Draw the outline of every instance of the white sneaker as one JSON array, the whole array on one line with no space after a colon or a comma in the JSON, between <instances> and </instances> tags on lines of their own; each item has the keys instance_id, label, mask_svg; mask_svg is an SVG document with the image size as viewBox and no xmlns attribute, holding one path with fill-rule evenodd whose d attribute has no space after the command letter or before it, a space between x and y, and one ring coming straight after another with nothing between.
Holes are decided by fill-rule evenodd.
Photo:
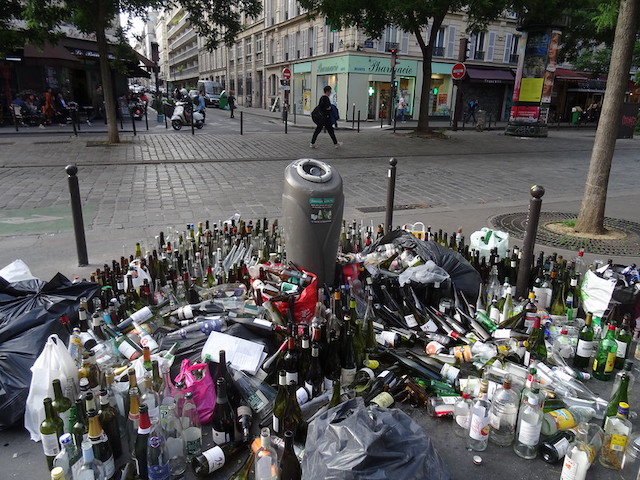
<instances>
[{"instance_id":1,"label":"white sneaker","mask_svg":"<svg viewBox=\"0 0 640 480\"><path fill-rule=\"evenodd\" d=\"M334 148L338 148L343 145L343 142L336 142L338 143L334 144Z\"/></svg>"},{"instance_id":2,"label":"white sneaker","mask_svg":"<svg viewBox=\"0 0 640 480\"><path fill-rule=\"evenodd\" d=\"M316 146L318 145L316 145L312 143L310 144L310 148L315 149L319 148Z\"/></svg>"},{"instance_id":3,"label":"white sneaker","mask_svg":"<svg viewBox=\"0 0 640 480\"><path fill-rule=\"evenodd\" d=\"M45 125L41 124L40 123L39 128L44 129L46 128Z\"/></svg>"},{"instance_id":4,"label":"white sneaker","mask_svg":"<svg viewBox=\"0 0 640 480\"><path fill-rule=\"evenodd\" d=\"M87 120L86 122L88 126L92 126L92 122L91 124L90 120Z\"/></svg>"}]
</instances>

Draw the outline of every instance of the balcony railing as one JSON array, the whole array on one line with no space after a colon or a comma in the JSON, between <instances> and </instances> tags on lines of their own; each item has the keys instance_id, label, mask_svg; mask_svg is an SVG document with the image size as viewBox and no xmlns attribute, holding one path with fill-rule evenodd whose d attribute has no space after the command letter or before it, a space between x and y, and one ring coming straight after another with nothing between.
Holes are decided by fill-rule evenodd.
<instances>
[{"instance_id":1,"label":"balcony railing","mask_svg":"<svg viewBox=\"0 0 640 480\"><path fill-rule=\"evenodd\" d=\"M473 59L476 60L481 60L481 61L485 59L485 52L483 51L476 51L474 54Z\"/></svg>"},{"instance_id":2,"label":"balcony railing","mask_svg":"<svg viewBox=\"0 0 640 480\"><path fill-rule=\"evenodd\" d=\"M177 55L173 55L170 57L169 64L174 65L184 61L189 58L196 57L198 56L198 49L197 45L191 48L190 48L184 52Z\"/></svg>"},{"instance_id":3,"label":"balcony railing","mask_svg":"<svg viewBox=\"0 0 640 480\"><path fill-rule=\"evenodd\" d=\"M433 56L436 57L444 57L445 53L445 47L441 46L434 46L433 49Z\"/></svg>"},{"instance_id":4,"label":"balcony railing","mask_svg":"<svg viewBox=\"0 0 640 480\"><path fill-rule=\"evenodd\" d=\"M178 48L187 41L192 39L196 37L196 31L192 29L187 29L184 33L170 43L168 45L169 50L174 50Z\"/></svg>"},{"instance_id":5,"label":"balcony railing","mask_svg":"<svg viewBox=\"0 0 640 480\"><path fill-rule=\"evenodd\" d=\"M518 58L519 58L518 54L511 54L509 57L509 63L513 63L517 64L518 62Z\"/></svg>"}]
</instances>

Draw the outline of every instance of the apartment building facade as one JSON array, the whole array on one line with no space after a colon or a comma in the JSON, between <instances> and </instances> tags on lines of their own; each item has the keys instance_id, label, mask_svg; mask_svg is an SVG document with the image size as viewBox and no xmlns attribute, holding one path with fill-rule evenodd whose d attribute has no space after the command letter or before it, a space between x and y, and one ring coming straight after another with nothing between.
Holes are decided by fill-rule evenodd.
<instances>
[{"instance_id":1,"label":"apartment building facade","mask_svg":"<svg viewBox=\"0 0 640 480\"><path fill-rule=\"evenodd\" d=\"M267 108L280 107L287 88L290 108L296 114L308 115L315 106L325 85L332 85L336 103L343 118L359 111L362 119L376 119L387 115L387 109L395 103L388 97L391 90L391 54L387 51L390 44L397 45L398 62L395 68L395 78L408 106L407 115L416 118L419 113L422 84L422 54L414 35L392 27L386 29L380 39L369 38L355 27L337 31L323 18L310 19L295 0L264 0L263 12L259 18L245 23L246 27L231 48L222 46L211 53L200 47L195 51L198 40L194 32L188 33L180 17L179 7L169 15L159 15L158 29L167 28L166 61L160 44L162 72L166 72L166 81L177 86L195 86L198 79L219 81L228 90L234 91L240 105ZM429 115L449 116L456 92L451 76L451 68L458 60L461 39L468 39L468 78L462 85L464 99L477 98L481 106L500 120L507 116L511 101L520 35L516 30L516 16L506 13L479 35L468 35L465 13L448 14L437 34L433 50L431 86L428 103ZM281 85L285 67L293 73L289 85ZM429 30L422 33L428 39ZM160 42L163 35L156 35Z\"/></svg>"}]
</instances>

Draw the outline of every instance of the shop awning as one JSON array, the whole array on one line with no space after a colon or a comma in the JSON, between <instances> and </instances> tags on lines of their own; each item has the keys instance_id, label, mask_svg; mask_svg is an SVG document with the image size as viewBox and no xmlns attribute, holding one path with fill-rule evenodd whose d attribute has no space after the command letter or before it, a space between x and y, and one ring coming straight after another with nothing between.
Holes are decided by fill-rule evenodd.
<instances>
[{"instance_id":1,"label":"shop awning","mask_svg":"<svg viewBox=\"0 0 640 480\"><path fill-rule=\"evenodd\" d=\"M514 76L512 70L498 69L484 69L471 67L467 67L467 73L471 81L474 82L494 84L510 84L514 82Z\"/></svg>"},{"instance_id":2,"label":"shop awning","mask_svg":"<svg viewBox=\"0 0 640 480\"><path fill-rule=\"evenodd\" d=\"M46 44L43 49L30 45L25 45L24 50L24 58L43 58L50 59L67 60L76 62L78 61L77 57L71 54L68 49L61 45Z\"/></svg>"},{"instance_id":3,"label":"shop awning","mask_svg":"<svg viewBox=\"0 0 640 480\"><path fill-rule=\"evenodd\" d=\"M555 79L572 80L576 80L578 81L585 80L589 78L587 74L573 71L569 69L557 68L555 71Z\"/></svg>"}]
</instances>

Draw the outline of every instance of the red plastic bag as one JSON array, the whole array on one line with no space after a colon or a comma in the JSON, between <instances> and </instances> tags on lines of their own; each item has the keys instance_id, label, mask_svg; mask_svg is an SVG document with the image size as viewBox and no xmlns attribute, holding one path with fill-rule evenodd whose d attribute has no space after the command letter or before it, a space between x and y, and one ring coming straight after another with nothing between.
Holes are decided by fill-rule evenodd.
<instances>
[{"instance_id":1,"label":"red plastic bag","mask_svg":"<svg viewBox=\"0 0 640 480\"><path fill-rule=\"evenodd\" d=\"M315 307L318 300L318 295L317 276L312 273L305 270L301 270L312 278L311 282L307 285L297 297L294 304L293 313L294 318L297 323L310 323L315 313ZM277 301L273 303L286 319L286 313L289 308L288 302L282 301ZM269 300L268 296L262 295L263 301Z\"/></svg>"},{"instance_id":2,"label":"red plastic bag","mask_svg":"<svg viewBox=\"0 0 640 480\"><path fill-rule=\"evenodd\" d=\"M190 365L189 359L183 359L180 372L175 378L175 383L182 381L185 385L184 393L192 392L198 415L201 423L206 423L210 421L213 413L216 401L216 392L213 380L209 371L207 363L201 363ZM202 370L202 376L198 379L193 373L197 370Z\"/></svg>"}]
</instances>

